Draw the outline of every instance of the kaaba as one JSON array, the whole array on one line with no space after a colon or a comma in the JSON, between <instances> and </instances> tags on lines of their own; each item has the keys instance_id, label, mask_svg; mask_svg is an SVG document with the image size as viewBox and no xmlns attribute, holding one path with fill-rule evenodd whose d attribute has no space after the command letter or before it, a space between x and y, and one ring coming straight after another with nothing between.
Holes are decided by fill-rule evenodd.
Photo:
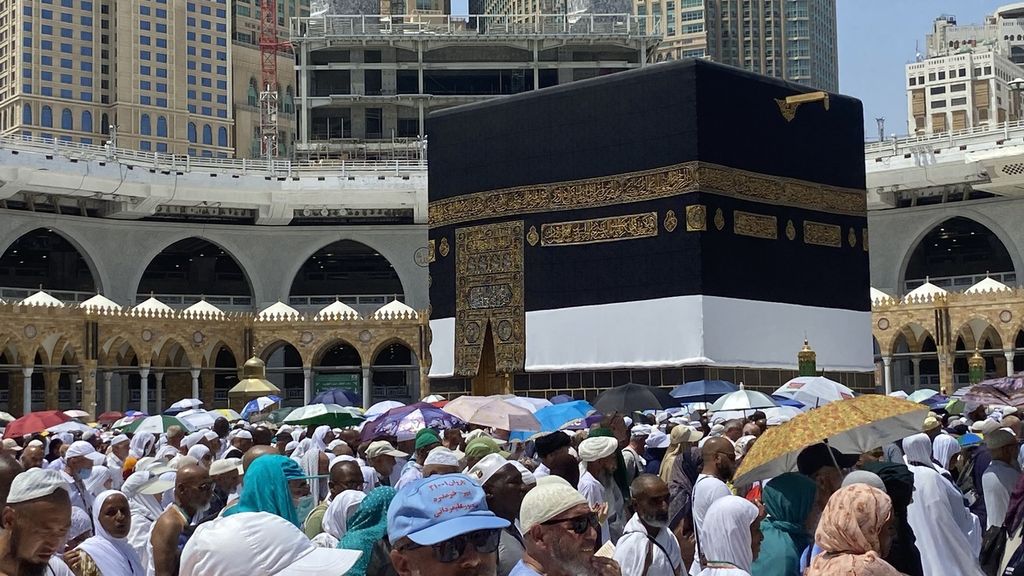
<instances>
[{"instance_id":1,"label":"kaaba","mask_svg":"<svg viewBox=\"0 0 1024 576\"><path fill-rule=\"evenodd\" d=\"M861 102L698 59L657 65L438 112L428 117L431 391L441 393L571 395L590 398L601 389L631 381L666 386L703 378L720 378L770 389L796 375L798 351L807 337L816 351L819 370L856 389L874 389Z\"/></svg>"}]
</instances>

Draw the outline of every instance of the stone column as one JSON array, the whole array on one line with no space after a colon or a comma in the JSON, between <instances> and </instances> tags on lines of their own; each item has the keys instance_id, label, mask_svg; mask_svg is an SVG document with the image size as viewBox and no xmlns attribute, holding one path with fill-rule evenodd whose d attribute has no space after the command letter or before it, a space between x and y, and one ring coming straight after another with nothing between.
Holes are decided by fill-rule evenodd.
<instances>
[{"instance_id":1,"label":"stone column","mask_svg":"<svg viewBox=\"0 0 1024 576\"><path fill-rule=\"evenodd\" d=\"M86 360L83 364L81 375L82 404L81 408L89 413L92 419L96 419L97 413L96 380L97 360Z\"/></svg>"},{"instance_id":2,"label":"stone column","mask_svg":"<svg viewBox=\"0 0 1024 576\"><path fill-rule=\"evenodd\" d=\"M22 373L18 370L9 373L9 384L8 407L8 412L15 416L22 416L21 410L22 408L20 400L24 384Z\"/></svg>"},{"instance_id":3,"label":"stone column","mask_svg":"<svg viewBox=\"0 0 1024 576\"><path fill-rule=\"evenodd\" d=\"M362 366L362 393L363 407L364 409L369 408L372 404L372 374L370 366Z\"/></svg>"},{"instance_id":4,"label":"stone column","mask_svg":"<svg viewBox=\"0 0 1024 576\"><path fill-rule=\"evenodd\" d=\"M189 370L191 376L192 398L199 398L199 388L200 384L199 380L201 372L201 369L197 367L194 367Z\"/></svg>"},{"instance_id":5,"label":"stone column","mask_svg":"<svg viewBox=\"0 0 1024 576\"><path fill-rule=\"evenodd\" d=\"M22 370L23 382L24 382L22 392L22 415L32 412L32 376L34 372L34 366L23 366Z\"/></svg>"},{"instance_id":6,"label":"stone column","mask_svg":"<svg viewBox=\"0 0 1024 576\"><path fill-rule=\"evenodd\" d=\"M155 392L156 400L155 408L157 412L163 412L163 381L164 373L159 371L154 373L156 386Z\"/></svg>"},{"instance_id":7,"label":"stone column","mask_svg":"<svg viewBox=\"0 0 1024 576\"><path fill-rule=\"evenodd\" d=\"M60 375L59 371L48 369L43 371L44 383L44 404L46 410L55 410L59 409L59 399L58 386Z\"/></svg>"},{"instance_id":8,"label":"stone column","mask_svg":"<svg viewBox=\"0 0 1024 576\"><path fill-rule=\"evenodd\" d=\"M310 403L312 395L312 368L309 366L303 366L303 375L304 379L303 384L303 404L305 405Z\"/></svg>"},{"instance_id":9,"label":"stone column","mask_svg":"<svg viewBox=\"0 0 1024 576\"><path fill-rule=\"evenodd\" d=\"M947 390L955 390L954 375L954 358L952 354L939 352L939 366L940 388Z\"/></svg>"},{"instance_id":10,"label":"stone column","mask_svg":"<svg viewBox=\"0 0 1024 576\"><path fill-rule=\"evenodd\" d=\"M884 381L885 393L888 394L892 392L892 369L891 365L892 357L890 356L882 356L882 360L884 365Z\"/></svg>"},{"instance_id":11,"label":"stone column","mask_svg":"<svg viewBox=\"0 0 1024 576\"><path fill-rule=\"evenodd\" d=\"M1014 366L1015 350L1004 350L1004 356L1006 360L1006 372L1007 376L1012 376L1014 373Z\"/></svg>"},{"instance_id":12,"label":"stone column","mask_svg":"<svg viewBox=\"0 0 1024 576\"><path fill-rule=\"evenodd\" d=\"M921 358L915 357L911 359L913 371L913 388L915 391L919 389L921 384L920 377L920 366Z\"/></svg>"},{"instance_id":13,"label":"stone column","mask_svg":"<svg viewBox=\"0 0 1024 576\"><path fill-rule=\"evenodd\" d=\"M113 371L107 371L103 373L104 381L104 406L106 411L110 411L113 410L112 401L112 383Z\"/></svg>"},{"instance_id":14,"label":"stone column","mask_svg":"<svg viewBox=\"0 0 1024 576\"><path fill-rule=\"evenodd\" d=\"M149 415L149 398L148 394L150 369L150 365L143 365L139 368L140 382L140 411Z\"/></svg>"}]
</instances>

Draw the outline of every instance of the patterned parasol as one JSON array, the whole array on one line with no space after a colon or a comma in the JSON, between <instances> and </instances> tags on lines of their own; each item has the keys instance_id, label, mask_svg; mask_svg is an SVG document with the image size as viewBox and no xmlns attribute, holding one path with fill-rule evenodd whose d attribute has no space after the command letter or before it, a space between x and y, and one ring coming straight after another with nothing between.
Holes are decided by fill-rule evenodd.
<instances>
[{"instance_id":1,"label":"patterned parasol","mask_svg":"<svg viewBox=\"0 0 1024 576\"><path fill-rule=\"evenodd\" d=\"M1024 373L1011 376L983 381L971 387L963 396L964 402L969 404L990 405L1003 405L1024 408Z\"/></svg>"},{"instance_id":2,"label":"patterned parasol","mask_svg":"<svg viewBox=\"0 0 1024 576\"><path fill-rule=\"evenodd\" d=\"M927 406L901 399L880 395L871 394L835 402L802 414L777 427L769 428L754 444L738 469L733 484L739 485L776 476L795 469L798 454L808 446L826 441L841 453L860 454L920 432L923 421L929 411Z\"/></svg>"}]
</instances>

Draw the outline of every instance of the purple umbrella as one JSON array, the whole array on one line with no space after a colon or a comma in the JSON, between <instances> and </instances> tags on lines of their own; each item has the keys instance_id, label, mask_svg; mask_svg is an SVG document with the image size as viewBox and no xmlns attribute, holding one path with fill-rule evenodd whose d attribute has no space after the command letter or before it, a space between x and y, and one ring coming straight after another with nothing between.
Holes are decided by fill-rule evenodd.
<instances>
[{"instance_id":1,"label":"purple umbrella","mask_svg":"<svg viewBox=\"0 0 1024 576\"><path fill-rule=\"evenodd\" d=\"M421 402L391 409L373 421L365 424L361 437L364 442L386 437L406 437L411 438L420 430L424 428L432 428L436 430L460 427L465 424L461 419L431 404Z\"/></svg>"},{"instance_id":2,"label":"purple umbrella","mask_svg":"<svg viewBox=\"0 0 1024 576\"><path fill-rule=\"evenodd\" d=\"M551 404L561 404L575 401L574 397L564 394L560 394L550 399Z\"/></svg>"},{"instance_id":3,"label":"purple umbrella","mask_svg":"<svg viewBox=\"0 0 1024 576\"><path fill-rule=\"evenodd\" d=\"M336 388L322 391L317 395L311 403L334 404L342 406L350 406L361 407L362 404L360 395L350 390Z\"/></svg>"}]
</instances>

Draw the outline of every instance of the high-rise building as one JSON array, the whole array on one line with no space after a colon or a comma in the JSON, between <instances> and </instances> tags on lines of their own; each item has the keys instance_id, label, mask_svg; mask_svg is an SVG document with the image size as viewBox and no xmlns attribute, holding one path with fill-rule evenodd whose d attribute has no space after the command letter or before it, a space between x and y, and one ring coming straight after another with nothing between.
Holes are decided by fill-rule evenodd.
<instances>
[{"instance_id":1,"label":"high-rise building","mask_svg":"<svg viewBox=\"0 0 1024 576\"><path fill-rule=\"evenodd\" d=\"M0 130L7 135L17 134L93 144L115 141L116 146L156 152L222 157L252 156L252 115L258 128L259 111L248 97L250 77L258 84L252 87L259 91L260 61L257 40L257 0L9 0L0 4L0 27L11 39L0 47L0 60L7 65L0 95ZM283 37L287 18L303 15L304 0L287 0L279 17ZM283 54L279 66L282 91L294 85L293 58ZM289 135L295 131L286 108L282 124Z\"/></svg>"},{"instance_id":2,"label":"high-rise building","mask_svg":"<svg viewBox=\"0 0 1024 576\"><path fill-rule=\"evenodd\" d=\"M832 92L838 91L838 62L835 0L634 0L636 14L654 16L649 25L658 25L665 35L654 55L656 62L691 57L706 58L763 74L778 77Z\"/></svg>"}]
</instances>

